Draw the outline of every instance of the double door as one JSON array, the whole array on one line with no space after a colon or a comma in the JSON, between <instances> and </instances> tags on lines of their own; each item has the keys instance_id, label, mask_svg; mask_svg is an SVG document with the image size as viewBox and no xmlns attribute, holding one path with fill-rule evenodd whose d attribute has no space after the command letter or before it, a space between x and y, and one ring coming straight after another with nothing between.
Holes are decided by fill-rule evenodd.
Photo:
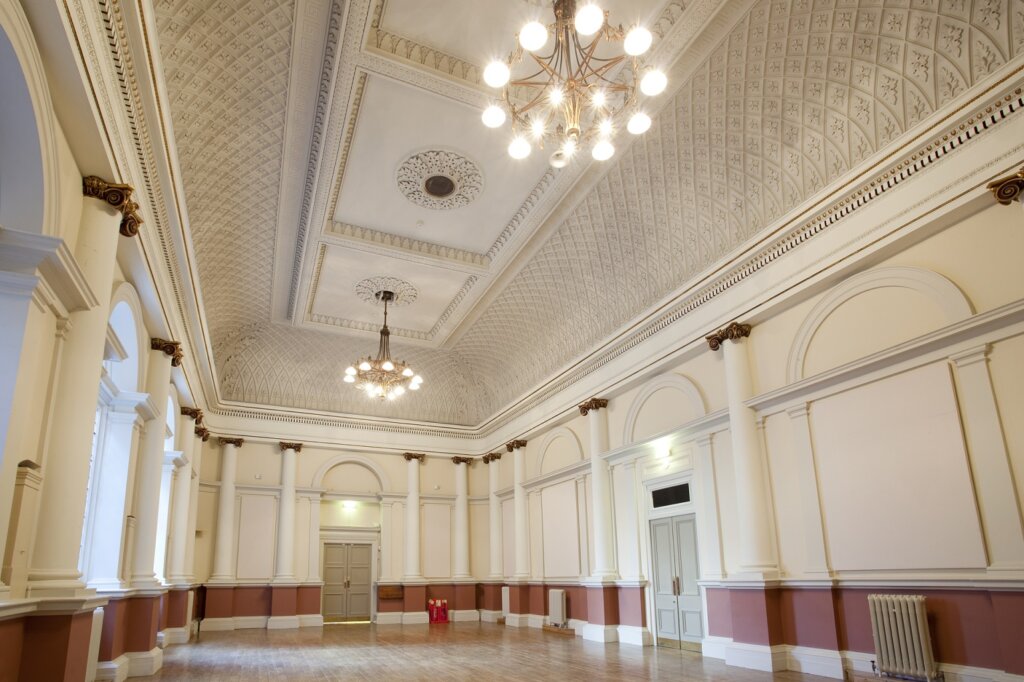
<instances>
[{"instance_id":1,"label":"double door","mask_svg":"<svg viewBox=\"0 0 1024 682\"><path fill-rule=\"evenodd\" d=\"M372 546L368 544L338 544L330 543L324 545L324 559L323 616L325 622L369 621L371 617L371 582Z\"/></svg>"},{"instance_id":2,"label":"double door","mask_svg":"<svg viewBox=\"0 0 1024 682\"><path fill-rule=\"evenodd\" d=\"M699 575L695 518L692 514L652 520L651 525L653 563L653 580L656 634L659 645L700 651L700 643L704 635L703 628L702 603L698 582Z\"/></svg>"}]
</instances>

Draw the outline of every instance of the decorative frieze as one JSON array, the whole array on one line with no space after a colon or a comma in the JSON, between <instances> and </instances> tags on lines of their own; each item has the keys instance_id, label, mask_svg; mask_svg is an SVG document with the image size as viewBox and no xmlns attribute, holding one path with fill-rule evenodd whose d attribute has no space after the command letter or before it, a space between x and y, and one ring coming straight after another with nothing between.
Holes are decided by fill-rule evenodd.
<instances>
[{"instance_id":1,"label":"decorative frieze","mask_svg":"<svg viewBox=\"0 0 1024 682\"><path fill-rule=\"evenodd\" d=\"M705 337L711 350L716 352L726 340L730 340L737 341L743 338L749 337L752 325L733 322L726 327L717 331L712 334Z\"/></svg>"},{"instance_id":2,"label":"decorative frieze","mask_svg":"<svg viewBox=\"0 0 1024 682\"><path fill-rule=\"evenodd\" d=\"M586 416L591 411L595 411L601 409L606 408L608 404L608 399L596 398L592 398L578 406L581 415Z\"/></svg>"},{"instance_id":3,"label":"decorative frieze","mask_svg":"<svg viewBox=\"0 0 1024 682\"><path fill-rule=\"evenodd\" d=\"M151 341L151 349L161 351L170 357L172 366L176 367L180 366L183 356L180 346L180 342L170 341L154 337Z\"/></svg>"},{"instance_id":4,"label":"decorative frieze","mask_svg":"<svg viewBox=\"0 0 1024 682\"><path fill-rule=\"evenodd\" d=\"M507 451L511 453L516 449L525 448L527 444L527 440L512 440L505 444Z\"/></svg>"},{"instance_id":5,"label":"decorative frieze","mask_svg":"<svg viewBox=\"0 0 1024 682\"><path fill-rule=\"evenodd\" d=\"M997 202L1002 205L1009 205L1015 201L1020 202L1022 193L1024 193L1024 166L1014 174L1001 178L989 183L988 188L993 194Z\"/></svg>"},{"instance_id":6,"label":"decorative frieze","mask_svg":"<svg viewBox=\"0 0 1024 682\"><path fill-rule=\"evenodd\" d=\"M457 465L462 464L470 465L474 459L470 457L455 456L451 458L453 463Z\"/></svg>"},{"instance_id":7,"label":"decorative frieze","mask_svg":"<svg viewBox=\"0 0 1024 682\"><path fill-rule=\"evenodd\" d=\"M219 437L218 440L221 445L232 445L239 449L243 445L244 439L240 437L234 438Z\"/></svg>"},{"instance_id":8,"label":"decorative frieze","mask_svg":"<svg viewBox=\"0 0 1024 682\"><path fill-rule=\"evenodd\" d=\"M407 452L403 454L403 458L407 461L417 460L421 462L425 462L425 454L419 453L415 453Z\"/></svg>"},{"instance_id":9,"label":"decorative frieze","mask_svg":"<svg viewBox=\"0 0 1024 682\"><path fill-rule=\"evenodd\" d=\"M122 221L120 225L120 232L123 236L132 237L137 235L139 227L143 222L138 213L139 205L130 198L134 190L130 185L108 182L97 176L85 176L83 180L83 196L100 199L119 211L122 215Z\"/></svg>"},{"instance_id":10,"label":"decorative frieze","mask_svg":"<svg viewBox=\"0 0 1024 682\"><path fill-rule=\"evenodd\" d=\"M492 453L484 455L482 459L483 463L488 464L492 462L496 462L501 459L503 453L497 452L499 453Z\"/></svg>"},{"instance_id":11,"label":"decorative frieze","mask_svg":"<svg viewBox=\"0 0 1024 682\"><path fill-rule=\"evenodd\" d=\"M280 442L279 445L282 451L290 449L295 451L297 453L301 452L303 445L302 443L288 442Z\"/></svg>"},{"instance_id":12,"label":"decorative frieze","mask_svg":"<svg viewBox=\"0 0 1024 682\"><path fill-rule=\"evenodd\" d=\"M202 423L204 415L202 409L185 406L182 406L180 410L182 415L190 418L195 422L197 426Z\"/></svg>"}]
</instances>

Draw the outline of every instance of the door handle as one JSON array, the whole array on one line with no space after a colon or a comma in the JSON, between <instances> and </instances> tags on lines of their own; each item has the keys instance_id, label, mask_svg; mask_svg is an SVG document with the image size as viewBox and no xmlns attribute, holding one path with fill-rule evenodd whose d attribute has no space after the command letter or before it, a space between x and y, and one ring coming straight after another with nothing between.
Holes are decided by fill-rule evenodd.
<instances>
[{"instance_id":1,"label":"door handle","mask_svg":"<svg viewBox=\"0 0 1024 682\"><path fill-rule=\"evenodd\" d=\"M345 589L349 588L350 584L350 580L348 579L346 579L344 585Z\"/></svg>"},{"instance_id":2,"label":"door handle","mask_svg":"<svg viewBox=\"0 0 1024 682\"><path fill-rule=\"evenodd\" d=\"M678 577L673 577L672 583L673 595L678 596L680 593L680 585Z\"/></svg>"}]
</instances>

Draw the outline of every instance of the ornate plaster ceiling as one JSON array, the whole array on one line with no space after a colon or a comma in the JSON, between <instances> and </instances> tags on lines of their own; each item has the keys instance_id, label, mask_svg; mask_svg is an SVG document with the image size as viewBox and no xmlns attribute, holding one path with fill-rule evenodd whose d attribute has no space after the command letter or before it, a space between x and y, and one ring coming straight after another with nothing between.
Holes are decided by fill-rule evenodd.
<instances>
[{"instance_id":1,"label":"ornate plaster ceiling","mask_svg":"<svg viewBox=\"0 0 1024 682\"><path fill-rule=\"evenodd\" d=\"M158 33L220 393L226 401L464 425L476 425L530 390L789 211L823 190L1024 50L1024 0L801 0L752 3L752 7L668 99L649 133L630 146L620 137L620 153L596 184L583 192L571 189L584 168L553 172L529 163L513 171L501 166L504 143L475 126L469 148L457 150L482 168L481 197L446 212L417 206L401 195L394 177L401 161L426 149L450 149L450 119L474 119L483 97L477 85L489 34L485 30L462 42L445 27L456 25L457 3L439 2L433 26L411 2L239 0L156 0ZM403 278L418 290L416 302L395 311L393 348L427 379L419 396L387 405L367 401L340 381L342 368L372 348L381 312L355 294L355 282L375 275ZM296 64L315 64L319 85L305 178L290 177L287 132L296 122ZM664 60L676 55L681 27L714 2L631 3L655 26ZM439 114L446 123L416 123L417 149L388 144L386 103L405 96L425 114ZM513 258L559 202L571 209L524 263ZM315 11L332 18L324 34L292 43L297 20ZM477 212L502 172L503 210ZM514 3L474 2L474 12L497 18ZM346 185L362 175L385 174L388 189ZM304 191L301 210L281 211L291 185ZM510 265L519 269L497 289L487 292L501 272ZM298 54L316 43L324 59ZM506 50L515 25L501 32Z\"/></svg>"}]
</instances>

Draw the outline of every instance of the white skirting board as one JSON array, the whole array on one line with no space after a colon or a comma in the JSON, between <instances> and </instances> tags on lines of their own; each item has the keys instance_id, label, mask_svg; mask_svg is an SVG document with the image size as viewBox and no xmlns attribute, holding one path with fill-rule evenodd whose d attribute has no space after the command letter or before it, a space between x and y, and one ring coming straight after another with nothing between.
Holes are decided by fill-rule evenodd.
<instances>
[{"instance_id":1,"label":"white skirting board","mask_svg":"<svg viewBox=\"0 0 1024 682\"><path fill-rule=\"evenodd\" d=\"M618 625L604 625L587 623L582 629L582 636L585 640L600 642L614 642L618 641Z\"/></svg>"},{"instance_id":2,"label":"white skirting board","mask_svg":"<svg viewBox=\"0 0 1024 682\"><path fill-rule=\"evenodd\" d=\"M653 638L649 629L645 627L624 625L617 625L618 641L625 644L630 644L642 646L649 646L653 644Z\"/></svg>"},{"instance_id":3,"label":"white skirting board","mask_svg":"<svg viewBox=\"0 0 1024 682\"><path fill-rule=\"evenodd\" d=\"M190 636L190 628L187 626L166 628L162 631L164 647L172 645L188 643Z\"/></svg>"},{"instance_id":4,"label":"white skirting board","mask_svg":"<svg viewBox=\"0 0 1024 682\"><path fill-rule=\"evenodd\" d=\"M244 617L208 618L203 619L200 626L200 630L211 631L225 631L243 629L266 629L269 617L265 616L249 616Z\"/></svg>"},{"instance_id":5,"label":"white skirting board","mask_svg":"<svg viewBox=\"0 0 1024 682\"><path fill-rule=\"evenodd\" d=\"M296 615L289 616L271 616L268 620L266 626L268 630L275 629L297 629L300 625L300 618Z\"/></svg>"},{"instance_id":6,"label":"white skirting board","mask_svg":"<svg viewBox=\"0 0 1024 682\"><path fill-rule=\"evenodd\" d=\"M322 614L302 614L298 616L299 622L299 627L322 627L324 623Z\"/></svg>"},{"instance_id":7,"label":"white skirting board","mask_svg":"<svg viewBox=\"0 0 1024 682\"><path fill-rule=\"evenodd\" d=\"M528 614L528 626L532 628L536 628L538 629L543 628L546 622L546 617L542 615Z\"/></svg>"},{"instance_id":8,"label":"white skirting board","mask_svg":"<svg viewBox=\"0 0 1024 682\"><path fill-rule=\"evenodd\" d=\"M506 625L512 627L529 627L529 614L517 614L509 613L506 617Z\"/></svg>"},{"instance_id":9,"label":"white skirting board","mask_svg":"<svg viewBox=\"0 0 1024 682\"><path fill-rule=\"evenodd\" d=\"M495 623L502 617L502 612L499 610L486 610L482 609L478 611L480 615L480 620L484 622Z\"/></svg>"},{"instance_id":10,"label":"white skirting board","mask_svg":"<svg viewBox=\"0 0 1024 682\"><path fill-rule=\"evenodd\" d=\"M97 663L95 673L95 680L100 681L106 681L123 682L128 676L128 659L126 655L122 655L110 661L101 661Z\"/></svg>"},{"instance_id":11,"label":"white skirting board","mask_svg":"<svg viewBox=\"0 0 1024 682\"><path fill-rule=\"evenodd\" d=\"M156 646L154 649L146 652L128 652L124 655L128 658L127 668L128 676L131 677L152 675L159 671L162 666L163 658L163 650Z\"/></svg>"},{"instance_id":12,"label":"white skirting board","mask_svg":"<svg viewBox=\"0 0 1024 682\"><path fill-rule=\"evenodd\" d=\"M468 621L473 622L481 620L481 612L474 609L467 609L465 610L453 610L449 612L449 619L453 622L461 622Z\"/></svg>"},{"instance_id":13,"label":"white skirting board","mask_svg":"<svg viewBox=\"0 0 1024 682\"><path fill-rule=\"evenodd\" d=\"M768 671L768 666L775 665L774 671L789 670L843 680L845 671L873 676L872 663L875 659L874 653L843 651L788 645L767 646L735 643L729 638L709 636L702 640L702 655L709 658L724 659L728 665ZM986 668L940 663L940 667L946 682L1024 682L1024 676Z\"/></svg>"},{"instance_id":14,"label":"white skirting board","mask_svg":"<svg viewBox=\"0 0 1024 682\"><path fill-rule=\"evenodd\" d=\"M417 612L406 612L402 613L402 619L401 621L403 625L410 625L429 624L429 616L427 612L423 611L419 611Z\"/></svg>"},{"instance_id":15,"label":"white skirting board","mask_svg":"<svg viewBox=\"0 0 1024 682\"><path fill-rule=\"evenodd\" d=\"M401 625L403 613L401 612L378 612L376 615L376 623L379 625Z\"/></svg>"},{"instance_id":16,"label":"white skirting board","mask_svg":"<svg viewBox=\"0 0 1024 682\"><path fill-rule=\"evenodd\" d=\"M99 648L101 643L102 629L104 614L104 610L102 606L93 611L92 618L87 668L86 673L86 680L97 679L98 661Z\"/></svg>"}]
</instances>

